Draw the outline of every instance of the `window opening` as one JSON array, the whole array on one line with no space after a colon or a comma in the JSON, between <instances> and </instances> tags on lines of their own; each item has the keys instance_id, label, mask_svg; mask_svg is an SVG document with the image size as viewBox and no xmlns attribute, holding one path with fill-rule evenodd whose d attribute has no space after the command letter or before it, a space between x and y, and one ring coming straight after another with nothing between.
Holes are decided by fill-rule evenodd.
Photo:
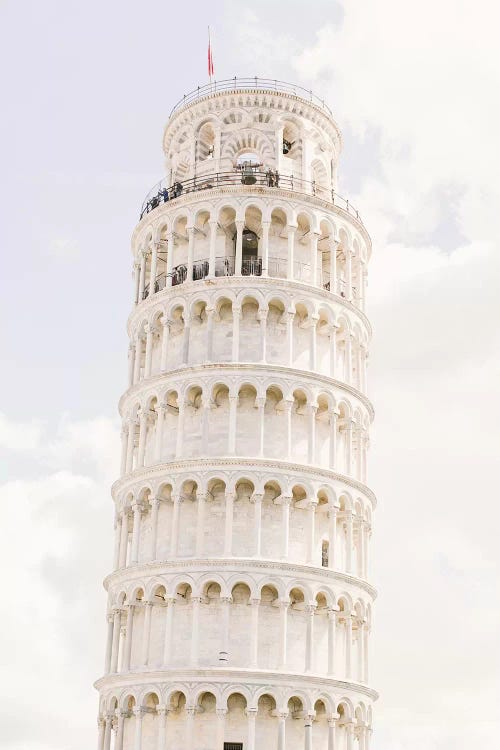
<instances>
[{"instance_id":1,"label":"window opening","mask_svg":"<svg viewBox=\"0 0 500 750\"><path fill-rule=\"evenodd\" d=\"M322 567L328 567L329 557L329 542L327 541L323 541L322 544Z\"/></svg>"}]
</instances>

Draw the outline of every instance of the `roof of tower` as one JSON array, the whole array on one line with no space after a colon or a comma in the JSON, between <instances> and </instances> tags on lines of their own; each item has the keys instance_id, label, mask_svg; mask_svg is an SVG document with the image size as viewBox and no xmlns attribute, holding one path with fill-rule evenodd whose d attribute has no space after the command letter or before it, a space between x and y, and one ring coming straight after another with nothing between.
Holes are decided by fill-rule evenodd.
<instances>
[{"instance_id":1,"label":"roof of tower","mask_svg":"<svg viewBox=\"0 0 500 750\"><path fill-rule=\"evenodd\" d=\"M247 78L235 78L216 81L200 86L185 95L175 104L170 113L165 129L165 134L170 131L173 121L192 106L203 104L209 109L215 111L221 106L217 103L224 97L239 97L236 105L241 106L257 105L262 102L247 100L252 94L269 95L281 101L278 105L274 105L275 109L284 113L304 115L309 118L319 122L330 131L340 151L342 144L342 138L340 130L329 107L322 98L318 97L311 91L301 86L273 79L267 79L255 77ZM243 102L240 97L247 97Z\"/></svg>"}]
</instances>

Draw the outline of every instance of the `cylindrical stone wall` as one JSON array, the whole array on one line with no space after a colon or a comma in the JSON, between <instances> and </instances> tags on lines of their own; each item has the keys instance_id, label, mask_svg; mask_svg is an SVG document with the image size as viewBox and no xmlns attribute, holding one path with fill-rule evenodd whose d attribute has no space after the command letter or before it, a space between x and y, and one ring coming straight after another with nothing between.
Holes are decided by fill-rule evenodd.
<instances>
[{"instance_id":1,"label":"cylindrical stone wall","mask_svg":"<svg viewBox=\"0 0 500 750\"><path fill-rule=\"evenodd\" d=\"M368 683L372 603L369 551L375 497L366 484L366 454L373 409L366 395L366 368L371 329L364 311L370 241L358 214L334 192L341 136L328 110L289 93L256 86L255 91L223 91L198 98L173 113L164 135L168 178L146 202L132 241L134 261L134 307L127 326L130 339L128 387L119 404L123 421L121 475L113 487L115 529L114 568L105 581L109 599L105 672L96 684L100 694L98 750L254 750L264 746L281 750L369 750L374 692Z\"/></svg>"}]
</instances>

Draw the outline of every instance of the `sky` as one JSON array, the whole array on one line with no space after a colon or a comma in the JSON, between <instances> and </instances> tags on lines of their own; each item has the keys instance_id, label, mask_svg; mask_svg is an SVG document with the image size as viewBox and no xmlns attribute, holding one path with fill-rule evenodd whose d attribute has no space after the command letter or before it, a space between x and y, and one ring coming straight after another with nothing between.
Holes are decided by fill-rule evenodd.
<instances>
[{"instance_id":1,"label":"sky","mask_svg":"<svg viewBox=\"0 0 500 750\"><path fill-rule=\"evenodd\" d=\"M500 301L499 221L500 57L497 52L500 9L490 0L378 0L198 1L188 3L75 0L0 0L0 73L4 104L0 125L1 347L0 462L0 563L5 587L0 622L3 678L0 683L1 750L87 750L96 743L97 695L92 686L104 666L105 596L100 582L110 569L113 542L110 485L118 475L119 433L117 402L126 385L127 359L126 321L132 298L130 239L144 195L163 175L162 132L171 107L183 94L206 82L206 32L212 26L216 78L259 75L299 83L327 99L344 134L339 190L360 210L373 239L367 311L375 327L369 366L369 390L376 409L369 460L369 482L378 495L371 556L374 582L379 590L371 648L371 681L379 692L371 750L467 750L498 745L500 688L499 511L496 468L499 445Z\"/></svg>"}]
</instances>

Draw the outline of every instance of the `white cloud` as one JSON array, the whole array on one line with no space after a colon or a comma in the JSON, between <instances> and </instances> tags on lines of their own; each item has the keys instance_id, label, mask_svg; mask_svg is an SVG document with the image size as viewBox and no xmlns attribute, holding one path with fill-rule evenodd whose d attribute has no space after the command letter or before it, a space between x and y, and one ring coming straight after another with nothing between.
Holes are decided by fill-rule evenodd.
<instances>
[{"instance_id":1,"label":"white cloud","mask_svg":"<svg viewBox=\"0 0 500 750\"><path fill-rule=\"evenodd\" d=\"M497 210L500 199L495 155L500 121L500 106L491 93L500 87L500 61L494 53L496 30L489 2L400 3L384 0L369 4L343 2L343 25L322 27L315 43L293 62L302 76L328 93L338 119L359 146L369 135L377 150L370 158L377 168L361 180L359 194L350 196L360 210L375 243L369 278L368 311L375 328L370 367L371 393L378 411L372 439L371 475L381 503L375 518L373 554L380 592L372 651L374 682L381 691L372 746L376 750L457 749L495 745L498 735L499 652L498 547L496 535L500 514L494 495L500 416L497 392L500 361L498 282L500 275ZM475 712L476 693L481 692L481 708Z\"/></svg>"},{"instance_id":2,"label":"white cloud","mask_svg":"<svg viewBox=\"0 0 500 750\"><path fill-rule=\"evenodd\" d=\"M0 634L4 646L2 666L9 679L2 682L0 695L4 716L2 720L2 741L5 747L41 750L67 747L67 728L69 720L84 747L93 746L95 739L96 696L91 686L101 668L105 628L105 596L99 593L100 582L109 569L112 544L112 505L109 491L110 475L116 476L116 452L120 439L113 424L104 418L75 423L66 416L53 439L45 432L31 442L30 462L36 478L12 480L0 485L0 502L5 510L2 523L3 539L0 549L0 568L11 571L11 580L4 576L7 589ZM25 428L3 419L4 435L16 435ZM59 469L47 471L44 453ZM77 471L78 455L86 466L86 471ZM37 740L32 737L35 725Z\"/></svg>"}]
</instances>

